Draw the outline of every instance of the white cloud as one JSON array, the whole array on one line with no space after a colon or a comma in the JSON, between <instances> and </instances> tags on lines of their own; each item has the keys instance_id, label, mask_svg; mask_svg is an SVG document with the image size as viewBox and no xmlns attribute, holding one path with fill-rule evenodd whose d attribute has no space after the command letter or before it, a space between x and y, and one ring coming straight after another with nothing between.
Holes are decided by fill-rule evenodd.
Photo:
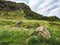
<instances>
[{"instance_id":1,"label":"white cloud","mask_svg":"<svg viewBox=\"0 0 60 45\"><path fill-rule=\"evenodd\" d=\"M41 0L45 2L39 3L42 1L36 0L30 0L29 6L33 9L31 10L33 10L38 13L41 14L42 14L46 16L53 16L54 15L60 17L60 13L59 15L60 11L60 0Z\"/></svg>"},{"instance_id":2,"label":"white cloud","mask_svg":"<svg viewBox=\"0 0 60 45\"><path fill-rule=\"evenodd\" d=\"M22 3L24 1L22 0L8 0L11 1L19 3Z\"/></svg>"},{"instance_id":3,"label":"white cloud","mask_svg":"<svg viewBox=\"0 0 60 45\"><path fill-rule=\"evenodd\" d=\"M59 15L60 11L60 0L14 0L12 1L19 2L23 2L29 5L33 11L34 11L40 14L47 16L53 16L54 15L60 17L60 13Z\"/></svg>"},{"instance_id":4,"label":"white cloud","mask_svg":"<svg viewBox=\"0 0 60 45\"><path fill-rule=\"evenodd\" d=\"M37 5L38 5L39 0L29 0L29 4L28 4L33 10L36 6Z\"/></svg>"},{"instance_id":5,"label":"white cloud","mask_svg":"<svg viewBox=\"0 0 60 45\"><path fill-rule=\"evenodd\" d=\"M56 15L57 17L60 17L60 8L57 8L53 10L50 12L49 16L51 16L54 13L54 15ZM57 15L58 15L58 16Z\"/></svg>"}]
</instances>

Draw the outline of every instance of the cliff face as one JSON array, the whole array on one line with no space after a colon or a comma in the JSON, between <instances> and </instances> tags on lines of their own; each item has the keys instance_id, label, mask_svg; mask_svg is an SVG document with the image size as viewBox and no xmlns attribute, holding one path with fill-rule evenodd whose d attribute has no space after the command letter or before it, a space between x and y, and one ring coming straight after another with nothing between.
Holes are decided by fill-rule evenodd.
<instances>
[{"instance_id":1,"label":"cliff face","mask_svg":"<svg viewBox=\"0 0 60 45\"><path fill-rule=\"evenodd\" d=\"M0 10L3 10L1 9L6 10L18 10L25 9L30 10L29 6L28 6L23 3L18 3L7 1L0 1Z\"/></svg>"}]
</instances>

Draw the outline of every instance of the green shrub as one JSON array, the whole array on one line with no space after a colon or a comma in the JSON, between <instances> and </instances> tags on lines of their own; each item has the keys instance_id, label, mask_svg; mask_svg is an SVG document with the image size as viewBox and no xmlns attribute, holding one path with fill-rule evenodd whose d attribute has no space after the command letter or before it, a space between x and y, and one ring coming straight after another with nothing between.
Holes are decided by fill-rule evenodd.
<instances>
[{"instance_id":1,"label":"green shrub","mask_svg":"<svg viewBox=\"0 0 60 45\"><path fill-rule=\"evenodd\" d=\"M28 45L38 45L38 37L36 36L31 36L28 40Z\"/></svg>"},{"instance_id":2,"label":"green shrub","mask_svg":"<svg viewBox=\"0 0 60 45\"><path fill-rule=\"evenodd\" d=\"M12 35L11 35L9 31L7 31L3 30L5 31L0 31L0 45L7 45L11 43L13 41L10 39Z\"/></svg>"}]
</instances>

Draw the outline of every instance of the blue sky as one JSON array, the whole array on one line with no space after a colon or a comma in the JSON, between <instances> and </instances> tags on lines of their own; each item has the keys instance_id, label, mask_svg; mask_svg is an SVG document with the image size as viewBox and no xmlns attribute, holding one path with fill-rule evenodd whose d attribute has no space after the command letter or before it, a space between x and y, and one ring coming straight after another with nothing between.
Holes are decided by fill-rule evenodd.
<instances>
[{"instance_id":1,"label":"blue sky","mask_svg":"<svg viewBox=\"0 0 60 45\"><path fill-rule=\"evenodd\" d=\"M45 16L54 16L54 15L60 18L60 0L10 0L13 1L20 3L18 2L23 3L24 3L30 6L31 9L36 12Z\"/></svg>"}]
</instances>

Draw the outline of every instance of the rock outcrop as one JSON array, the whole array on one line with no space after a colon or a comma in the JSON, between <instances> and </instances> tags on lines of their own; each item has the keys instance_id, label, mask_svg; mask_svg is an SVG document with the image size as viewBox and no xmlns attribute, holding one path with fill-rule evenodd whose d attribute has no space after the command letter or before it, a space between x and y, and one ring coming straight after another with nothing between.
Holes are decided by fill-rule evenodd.
<instances>
[{"instance_id":1,"label":"rock outcrop","mask_svg":"<svg viewBox=\"0 0 60 45\"><path fill-rule=\"evenodd\" d=\"M38 36L40 36L44 38L49 39L51 37L50 33L47 28L43 27L45 26L41 26L37 28L36 31L38 34Z\"/></svg>"},{"instance_id":2,"label":"rock outcrop","mask_svg":"<svg viewBox=\"0 0 60 45\"><path fill-rule=\"evenodd\" d=\"M15 25L16 27L20 27L23 22L24 21L17 21Z\"/></svg>"}]
</instances>

